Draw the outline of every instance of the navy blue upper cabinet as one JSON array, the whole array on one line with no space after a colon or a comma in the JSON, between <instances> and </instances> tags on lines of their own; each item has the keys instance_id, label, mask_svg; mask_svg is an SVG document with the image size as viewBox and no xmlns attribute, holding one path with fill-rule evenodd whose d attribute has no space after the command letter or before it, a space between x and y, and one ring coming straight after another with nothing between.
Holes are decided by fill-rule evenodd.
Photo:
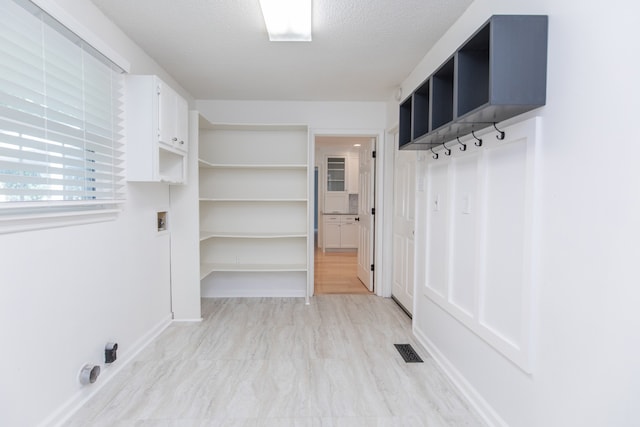
<instances>
[{"instance_id":1,"label":"navy blue upper cabinet","mask_svg":"<svg viewBox=\"0 0 640 427\"><path fill-rule=\"evenodd\" d=\"M399 143L401 149L427 149L493 124L545 105L546 99L547 43L548 17L543 15L494 15L479 29L443 64L405 100L400 104Z\"/></svg>"}]
</instances>

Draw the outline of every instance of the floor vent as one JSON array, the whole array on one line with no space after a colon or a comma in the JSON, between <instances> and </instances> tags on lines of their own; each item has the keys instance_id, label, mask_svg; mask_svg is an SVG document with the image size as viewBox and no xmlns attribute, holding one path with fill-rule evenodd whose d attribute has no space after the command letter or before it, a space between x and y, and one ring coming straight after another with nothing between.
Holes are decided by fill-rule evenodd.
<instances>
[{"instance_id":1,"label":"floor vent","mask_svg":"<svg viewBox=\"0 0 640 427\"><path fill-rule=\"evenodd\" d=\"M415 351L410 344L394 344L394 345L406 363L421 363L424 361L420 357Z\"/></svg>"}]
</instances>

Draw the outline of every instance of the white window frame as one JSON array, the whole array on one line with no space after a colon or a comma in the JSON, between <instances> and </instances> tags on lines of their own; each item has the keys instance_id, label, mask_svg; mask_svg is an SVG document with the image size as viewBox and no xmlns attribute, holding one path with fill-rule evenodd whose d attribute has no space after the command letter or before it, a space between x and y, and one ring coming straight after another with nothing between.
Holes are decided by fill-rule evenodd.
<instances>
[{"instance_id":1,"label":"white window frame","mask_svg":"<svg viewBox=\"0 0 640 427\"><path fill-rule=\"evenodd\" d=\"M116 218L124 201L120 199L90 200L57 202L53 201L41 202L0 202L0 234L31 230L50 228L112 220ZM29 0L81 39L84 43L88 44L105 57L126 72L130 70L130 64L84 26L54 2L47 0ZM124 183L124 171L121 177ZM126 190L123 183L123 195Z\"/></svg>"}]
</instances>

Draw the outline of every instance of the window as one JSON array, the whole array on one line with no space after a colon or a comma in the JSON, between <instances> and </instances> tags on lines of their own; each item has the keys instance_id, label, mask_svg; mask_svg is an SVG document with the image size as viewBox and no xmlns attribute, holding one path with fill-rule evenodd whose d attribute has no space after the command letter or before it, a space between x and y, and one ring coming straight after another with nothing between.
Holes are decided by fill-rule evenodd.
<instances>
[{"instance_id":1,"label":"window","mask_svg":"<svg viewBox=\"0 0 640 427\"><path fill-rule=\"evenodd\" d=\"M0 153L0 213L15 212L41 213L46 210L53 212L98 210L112 205L123 198L123 139L121 118L123 82L122 70L65 27L28 0L0 0Z\"/></svg>"}]
</instances>

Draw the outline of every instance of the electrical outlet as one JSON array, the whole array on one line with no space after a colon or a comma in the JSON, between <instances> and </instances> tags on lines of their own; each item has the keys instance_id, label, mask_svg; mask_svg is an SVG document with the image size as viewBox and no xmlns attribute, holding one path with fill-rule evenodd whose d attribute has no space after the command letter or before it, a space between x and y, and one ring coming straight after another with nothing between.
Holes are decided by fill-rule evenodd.
<instances>
[{"instance_id":1,"label":"electrical outlet","mask_svg":"<svg viewBox=\"0 0 640 427\"><path fill-rule=\"evenodd\" d=\"M117 358L117 354L118 344L116 343L107 343L105 347L105 363L108 364L115 362Z\"/></svg>"}]
</instances>

